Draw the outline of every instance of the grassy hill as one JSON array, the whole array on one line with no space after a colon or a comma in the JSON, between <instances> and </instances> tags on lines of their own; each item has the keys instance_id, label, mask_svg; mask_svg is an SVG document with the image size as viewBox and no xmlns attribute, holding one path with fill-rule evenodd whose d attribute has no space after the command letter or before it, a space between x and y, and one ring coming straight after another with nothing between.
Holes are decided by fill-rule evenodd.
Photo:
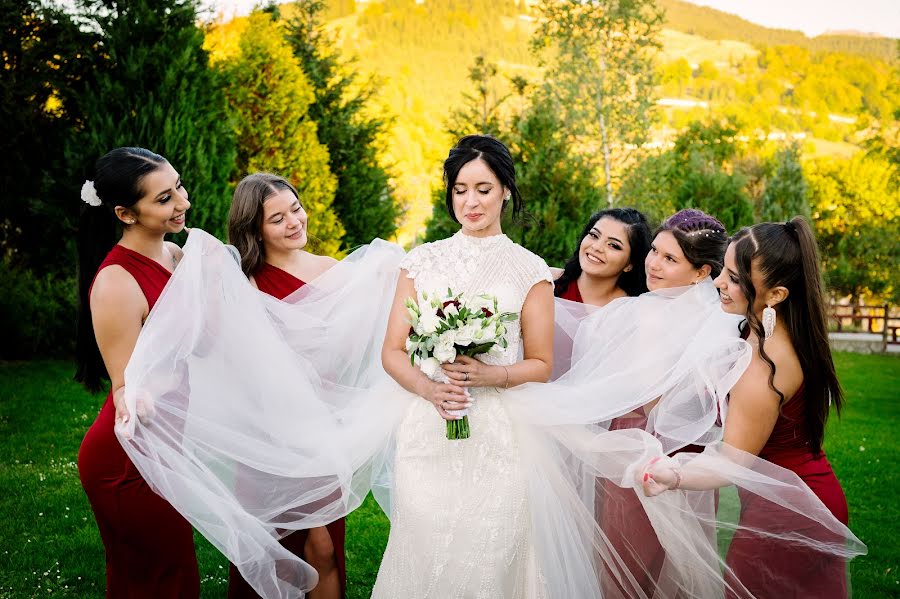
<instances>
[{"instance_id":1,"label":"grassy hill","mask_svg":"<svg viewBox=\"0 0 900 599\"><path fill-rule=\"evenodd\" d=\"M896 40L848 35L807 37L801 32L766 28L723 12L677 0L657 0L667 15L658 62L661 80L658 96L676 100L675 106L660 107L657 137L671 135L689 122L712 114L736 116L756 135L795 136L809 140L810 155L846 156L854 151L859 129L869 122L887 117L900 103L890 84L897 50ZM408 209L398 237L403 244L412 241L430 215L431 189L440 182L440 164L453 141L445 130L448 118L472 90L468 75L477 55L498 66L500 74L492 91L497 97L509 92L508 78L517 74L536 84L543 74L528 47L536 16L512 0L428 0L421 5L412 0L390 0L353 5L345 1L332 0L328 10L328 25L344 54L358 57L356 68L382 82L373 108L394 119L383 145L382 159L394 167L396 196ZM219 48L229 48L241 27L233 21L210 32ZM283 6L282 14L290 14L290 5Z\"/></svg>"}]
</instances>

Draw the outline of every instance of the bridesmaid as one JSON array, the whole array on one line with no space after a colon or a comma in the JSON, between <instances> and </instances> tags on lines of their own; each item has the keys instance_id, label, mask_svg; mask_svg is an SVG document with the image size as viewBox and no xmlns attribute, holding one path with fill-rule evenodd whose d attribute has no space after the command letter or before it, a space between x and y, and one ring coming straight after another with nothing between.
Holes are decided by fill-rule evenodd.
<instances>
[{"instance_id":1,"label":"bridesmaid","mask_svg":"<svg viewBox=\"0 0 900 599\"><path fill-rule=\"evenodd\" d=\"M841 523L848 524L848 508L844 494L822 448L830 405L839 412L844 401L828 342L825 305L816 242L810 226L801 216L784 223L762 223L741 231L732 239L725 256L725 269L716 280L723 311L746 317L742 333L754 349L750 365L730 393L723 442L796 473ZM762 530L793 530L798 517L757 496L741 491L741 516L726 559L728 596L734 596L742 583L755 596L847 597L848 589L844 559L826 558L798 543L751 532ZM649 467L643 490L650 496L674 488L702 490L716 486L701 473L657 463ZM834 542L820 534L822 542Z\"/></svg>"},{"instance_id":2,"label":"bridesmaid","mask_svg":"<svg viewBox=\"0 0 900 599\"><path fill-rule=\"evenodd\" d=\"M241 266L251 283L261 291L279 299L285 298L332 267L337 261L330 257L316 255L304 250L308 240L308 218L300 202L297 190L284 178L268 173L255 173L244 178L235 190L229 216L229 240L237 249L241 257ZM344 543L345 539L345 520L341 518L327 526L295 531L280 541L284 547L310 564L319 574L319 584L307 595L312 599L329 599L343 597L346 590L346 577ZM232 599L258 596L244 580L235 566L230 565L228 597Z\"/></svg>"},{"instance_id":3,"label":"bridesmaid","mask_svg":"<svg viewBox=\"0 0 900 599\"><path fill-rule=\"evenodd\" d=\"M717 219L699 210L685 209L667 218L656 231L645 259L646 286L651 292L694 285L718 276L722 268L724 251L727 244L726 229ZM659 583L665 559L665 553L634 489L625 489L607 482L599 489L598 518L601 528L622 559L624 567L634 579L623 578L615 571L619 568L606 567L604 579L604 591L613 596L623 592L626 596L639 591L653 597ZM649 413L653 406L646 407L613 420L609 429L616 430L639 428L646 429ZM703 451L703 446L689 445L676 451ZM710 300L714 301L714 291L710 285Z\"/></svg>"},{"instance_id":4,"label":"bridesmaid","mask_svg":"<svg viewBox=\"0 0 900 599\"><path fill-rule=\"evenodd\" d=\"M579 246L562 269L550 269L555 279L554 296L573 301L601 307L613 300L622 297L639 295L647 291L644 267L644 259L650 249L651 233L645 215L632 208L612 208L596 212L590 217L581 234Z\"/></svg>"},{"instance_id":5,"label":"bridesmaid","mask_svg":"<svg viewBox=\"0 0 900 599\"><path fill-rule=\"evenodd\" d=\"M199 596L200 584L191 526L173 507L150 488L125 453L114 433L115 423L125 424L131 416L124 405L124 371L144 322L182 256L179 246L163 240L166 234L183 231L190 202L179 173L162 157L143 148L125 147L111 151L96 162L94 182L87 181L82 189L82 198L87 204L79 231L79 301L76 379L94 392L100 389L103 379L109 378L111 388L101 411L84 438L77 460L81 481L94 513L106 553L107 598L190 598ZM122 237L115 243L116 226L123 227Z\"/></svg>"}]
</instances>

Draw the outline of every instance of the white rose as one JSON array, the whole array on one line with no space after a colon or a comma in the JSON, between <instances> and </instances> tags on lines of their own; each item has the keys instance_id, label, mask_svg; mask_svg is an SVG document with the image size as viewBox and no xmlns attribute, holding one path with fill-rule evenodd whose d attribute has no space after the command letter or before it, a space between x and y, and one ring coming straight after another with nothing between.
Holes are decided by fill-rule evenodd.
<instances>
[{"instance_id":1,"label":"white rose","mask_svg":"<svg viewBox=\"0 0 900 599\"><path fill-rule=\"evenodd\" d=\"M455 304L451 303L443 308L444 315L448 317L458 315L459 311Z\"/></svg>"},{"instance_id":2,"label":"white rose","mask_svg":"<svg viewBox=\"0 0 900 599\"><path fill-rule=\"evenodd\" d=\"M480 329L478 323L472 323L464 326L456 331L455 343L461 346L467 346L473 342L476 334Z\"/></svg>"},{"instance_id":3,"label":"white rose","mask_svg":"<svg viewBox=\"0 0 900 599\"><path fill-rule=\"evenodd\" d=\"M433 378L440 368L440 364L437 359L433 357L429 357L419 363L419 366L423 373L430 378Z\"/></svg>"},{"instance_id":4,"label":"white rose","mask_svg":"<svg viewBox=\"0 0 900 599\"><path fill-rule=\"evenodd\" d=\"M419 318L418 325L415 330L419 335L430 335L435 332L440 323L440 318L434 313L426 310Z\"/></svg>"},{"instance_id":5,"label":"white rose","mask_svg":"<svg viewBox=\"0 0 900 599\"><path fill-rule=\"evenodd\" d=\"M447 331L440 336L435 344L434 351L434 356L440 363L445 363L454 361L456 357L456 350L454 346L455 338L455 331Z\"/></svg>"}]
</instances>

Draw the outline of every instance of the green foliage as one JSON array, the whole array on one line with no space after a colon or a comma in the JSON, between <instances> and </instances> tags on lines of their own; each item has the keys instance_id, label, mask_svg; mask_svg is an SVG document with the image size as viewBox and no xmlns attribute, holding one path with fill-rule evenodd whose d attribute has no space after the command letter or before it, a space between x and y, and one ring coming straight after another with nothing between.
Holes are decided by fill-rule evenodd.
<instances>
[{"instance_id":1,"label":"green foliage","mask_svg":"<svg viewBox=\"0 0 900 599\"><path fill-rule=\"evenodd\" d=\"M808 195L808 187L805 179L800 161L801 147L796 143L787 146L779 150L771 162L773 172L766 184L762 199L762 203L758 220L769 222L786 221L798 215L811 219Z\"/></svg>"},{"instance_id":2,"label":"green foliage","mask_svg":"<svg viewBox=\"0 0 900 599\"><path fill-rule=\"evenodd\" d=\"M96 159L117 146L143 146L166 157L183 176L194 204L190 217L191 224L220 235L224 233L230 197L229 181L234 167L234 137L228 116L227 106L217 75L209 68L207 52L202 48L204 35L196 25L197 16L195 3L176 0L130 0L126 2L106 1L102 7L89 0L81 0L82 10L89 12L91 25L101 33L102 45L96 50L106 58L87 78L84 92L77 96L78 113L82 115L78 128L70 137L66 153L71 173L67 182L72 203L78 198L78 187L89 174Z\"/></svg>"},{"instance_id":3,"label":"green foliage","mask_svg":"<svg viewBox=\"0 0 900 599\"><path fill-rule=\"evenodd\" d=\"M626 2L607 0L589 2L544 0L541 4L541 17L532 43L536 51L552 50L552 57L546 60L549 80L553 82L554 91L562 97L561 106L566 114L566 125L600 148L609 205L613 203L613 177L621 174L622 164L627 160L627 147L641 145L648 139L655 96L656 72L653 61L661 45L657 38L664 17L652 0L633 0Z\"/></svg>"},{"instance_id":4,"label":"green foliage","mask_svg":"<svg viewBox=\"0 0 900 599\"><path fill-rule=\"evenodd\" d=\"M77 299L77 292L74 272L66 277L47 274L40 277L30 270L13 267L6 259L0 262L0 277L4 282L4 291L0 296L0 336L4 341L0 355L0 360L27 359L42 356L68 356L74 349L74 328Z\"/></svg>"},{"instance_id":5,"label":"green foliage","mask_svg":"<svg viewBox=\"0 0 900 599\"><path fill-rule=\"evenodd\" d=\"M718 218L730 232L753 223L753 209L745 187L747 180L744 174L733 167L741 151L737 138L739 130L729 122L714 122L707 125L696 121L677 137L672 149L660 155L648 158L628 175L620 191L620 203L632 205L644 211L653 222L660 222L675 211L685 208L698 208Z\"/></svg>"},{"instance_id":6,"label":"green foliage","mask_svg":"<svg viewBox=\"0 0 900 599\"><path fill-rule=\"evenodd\" d=\"M526 203L527 216L516 240L551 264L562 265L571 255L580 232L591 214L604 206L605 200L604 194L597 184L592 168L586 159L574 151L572 140L567 134L560 113L560 107L549 97L541 95L523 115L514 121L514 130L510 140L511 150L517 165L517 183Z\"/></svg>"},{"instance_id":7,"label":"green foliage","mask_svg":"<svg viewBox=\"0 0 900 599\"><path fill-rule=\"evenodd\" d=\"M343 244L345 250L369 242L375 237L390 239L395 235L400 211L394 199L390 183L391 173L379 164L378 148L389 123L381 118L368 116L366 111L379 90L374 80L360 81L355 60L342 62L337 52L335 39L321 25L321 15L325 3L318 0L301 0L293 5L298 15L288 20L287 39L314 89L315 100L308 109L309 117L316 122L319 142L328 147L331 170L337 177L337 187L332 205L345 229Z\"/></svg>"},{"instance_id":8,"label":"green foliage","mask_svg":"<svg viewBox=\"0 0 900 599\"><path fill-rule=\"evenodd\" d=\"M285 39L283 27L264 12L257 11L250 15L247 27L240 39L240 53L221 66L227 84L226 93L235 116L235 132L237 139L237 169L240 176L259 171L272 172L286 177L296 185L302 202L309 215L309 232L312 251L330 255L339 255L344 229L331 207L337 182L330 170L328 148L318 141L316 123L309 118L308 109L315 100L314 90Z\"/></svg>"},{"instance_id":9,"label":"green foliage","mask_svg":"<svg viewBox=\"0 0 900 599\"><path fill-rule=\"evenodd\" d=\"M890 165L883 160L859 154L847 163L841 163L831 160L820 160L811 164L806 173L812 205L814 222L828 286L838 295L886 297L900 300L900 243L900 190L892 185Z\"/></svg>"},{"instance_id":10,"label":"green foliage","mask_svg":"<svg viewBox=\"0 0 900 599\"><path fill-rule=\"evenodd\" d=\"M504 217L503 228L511 237L552 264L561 264L572 254L572 244L592 212L599 209L604 200L603 194L596 185L590 163L574 150L573 138L567 134L561 108L548 87L538 90L524 110L508 112L506 103L514 98L510 93L499 98L489 96L496 83L497 68L479 56L470 72L470 82L477 92L465 94L466 102L456 113L454 121L449 124L455 137L476 133L490 133L503 140L509 148L517 171L517 186L523 198L525 210L522 218L514 220L509 209ZM429 241L448 237L458 230L460 225L452 220L447 212L444 188L432 193L432 215L424 237Z\"/></svg>"},{"instance_id":11,"label":"green foliage","mask_svg":"<svg viewBox=\"0 0 900 599\"><path fill-rule=\"evenodd\" d=\"M0 168L0 187L3 191L0 221L0 258L42 272L71 272L72 230L77 219L79 205L76 182L67 180L63 152L64 142L68 132L80 119L73 98L82 89L84 78L97 58L94 49L96 35L80 29L72 17L37 0L10 0L0 4L0 58L0 154L3 158Z\"/></svg>"}]
</instances>

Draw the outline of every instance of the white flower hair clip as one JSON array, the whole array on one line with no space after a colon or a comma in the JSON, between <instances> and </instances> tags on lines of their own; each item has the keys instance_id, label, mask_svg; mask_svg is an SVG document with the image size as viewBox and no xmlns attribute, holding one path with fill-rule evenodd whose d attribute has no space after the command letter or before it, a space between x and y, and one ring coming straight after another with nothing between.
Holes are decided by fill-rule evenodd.
<instances>
[{"instance_id":1,"label":"white flower hair clip","mask_svg":"<svg viewBox=\"0 0 900 599\"><path fill-rule=\"evenodd\" d=\"M81 189L81 198L83 201L91 206L99 206L103 203L96 192L93 181L86 180Z\"/></svg>"}]
</instances>

